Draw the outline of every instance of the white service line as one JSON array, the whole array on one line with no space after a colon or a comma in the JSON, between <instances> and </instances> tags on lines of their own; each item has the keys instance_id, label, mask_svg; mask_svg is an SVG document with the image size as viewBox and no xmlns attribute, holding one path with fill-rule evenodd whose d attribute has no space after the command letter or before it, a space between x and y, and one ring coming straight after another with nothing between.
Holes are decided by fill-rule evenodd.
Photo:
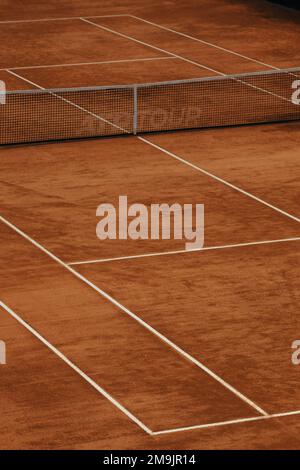
<instances>
[{"instance_id":1,"label":"white service line","mask_svg":"<svg viewBox=\"0 0 300 470\"><path fill-rule=\"evenodd\" d=\"M211 423L200 425L196 425L178 428L169 429L160 431L156 431L151 434L154 436L162 435L166 434L175 433L194 430L201 429L211 428L229 425L235 424L239 424L257 421L275 419L273 418L278 418L291 416L300 415L300 410L295 410L297 411L285 412L279 413L266 416L261 416L231 420L220 422Z\"/></svg>"},{"instance_id":2,"label":"white service line","mask_svg":"<svg viewBox=\"0 0 300 470\"><path fill-rule=\"evenodd\" d=\"M186 58L177 54L150 44L132 37L114 30L110 28L100 25L87 19L82 16L81 20L92 25L93 26L119 36L125 38L153 49L172 56L179 59L192 64L203 69L205 69L219 75L226 76L227 74L199 63Z\"/></svg>"},{"instance_id":3,"label":"white service line","mask_svg":"<svg viewBox=\"0 0 300 470\"><path fill-rule=\"evenodd\" d=\"M177 353L195 365L244 402L254 409L260 414L266 416L269 414L254 402L239 391L195 358L147 323L107 293L98 287L77 271L63 261L42 245L36 241L16 226L0 215L0 221L17 233L57 263L73 274L76 277L91 288L134 320L160 340L166 344Z\"/></svg>"},{"instance_id":4,"label":"white service line","mask_svg":"<svg viewBox=\"0 0 300 470\"><path fill-rule=\"evenodd\" d=\"M38 69L48 68L65 67L84 66L89 65L93 65L112 64L116 63L137 62L149 61L162 60L168 60L172 59L173 60L177 58L170 56L166 56L160 57L161 56L157 57L142 58L130 59L121 59L117 60L99 61L91 62L71 63L55 64L41 65L37 65L14 67L10 67L0 68L1 71L6 71L7 69L12 70L17 70Z\"/></svg>"},{"instance_id":5,"label":"white service line","mask_svg":"<svg viewBox=\"0 0 300 470\"><path fill-rule=\"evenodd\" d=\"M132 421L148 434L151 435L153 434L151 430L141 421L135 416L119 402L110 394L104 389L100 386L90 377L86 374L75 364L71 361L60 351L26 322L14 311L9 307L2 301L0 299L0 305L3 309L23 326L57 356L78 374L95 389L108 400Z\"/></svg>"},{"instance_id":6,"label":"white service line","mask_svg":"<svg viewBox=\"0 0 300 470\"><path fill-rule=\"evenodd\" d=\"M153 257L162 256L174 255L179 254L188 254L192 252L212 251L216 250L236 248L255 246L288 242L296 241L300 241L300 237L291 238L268 240L264 241L252 242L248 242L237 244L214 246L212 246L194 249L184 250L178 250L162 252L158 252L135 255L124 256L120 257L97 259L90 260L84 261L77 261L66 263L70 266L91 264L95 264L116 261L136 259Z\"/></svg>"},{"instance_id":7,"label":"white service line","mask_svg":"<svg viewBox=\"0 0 300 470\"><path fill-rule=\"evenodd\" d=\"M80 17L60 17L56 18L46 18L34 19L14 20L6 20L0 21L0 24L4 24L23 23L46 22L51 21L62 21L75 20L79 20L82 18ZM108 15L94 16L89 16L89 18L102 18L119 17L123 17L130 16L127 14L116 14L112 15Z\"/></svg>"},{"instance_id":8,"label":"white service line","mask_svg":"<svg viewBox=\"0 0 300 470\"><path fill-rule=\"evenodd\" d=\"M214 43L209 42L195 37L161 25L142 18L134 15L127 15L133 18L138 20L156 27L178 35L186 38L203 44L208 46L239 57L266 67L276 70L280 70L280 68L274 66L256 59L250 57L237 52L220 46Z\"/></svg>"},{"instance_id":9,"label":"white service line","mask_svg":"<svg viewBox=\"0 0 300 470\"><path fill-rule=\"evenodd\" d=\"M36 87L41 90L43 90L58 99L80 110L96 119L104 122L120 130L125 133L130 134L132 134L130 132L106 119L86 109L67 99L50 90L48 90L34 82L29 80L18 74L10 69L6 69L7 72L28 83Z\"/></svg>"},{"instance_id":10,"label":"white service line","mask_svg":"<svg viewBox=\"0 0 300 470\"><path fill-rule=\"evenodd\" d=\"M285 216L297 222L300 222L300 219L293 215L269 203L247 191L246 191L239 187L196 165L183 158L161 146L153 143L147 139L140 136L135 136L140 140L147 144L148 144L164 153L169 156L194 169L195 170L200 172L227 186L244 195L247 196L256 201Z\"/></svg>"}]
</instances>

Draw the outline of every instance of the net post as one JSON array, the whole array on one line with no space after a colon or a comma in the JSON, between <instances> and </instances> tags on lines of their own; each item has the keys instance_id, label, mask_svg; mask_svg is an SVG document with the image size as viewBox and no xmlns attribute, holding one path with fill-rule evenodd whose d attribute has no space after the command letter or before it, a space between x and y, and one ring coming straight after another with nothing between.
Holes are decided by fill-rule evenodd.
<instances>
[{"instance_id":1,"label":"net post","mask_svg":"<svg viewBox=\"0 0 300 470\"><path fill-rule=\"evenodd\" d=\"M133 134L136 135L138 130L137 128L138 126L138 85L134 85L133 88L133 129Z\"/></svg>"}]
</instances>

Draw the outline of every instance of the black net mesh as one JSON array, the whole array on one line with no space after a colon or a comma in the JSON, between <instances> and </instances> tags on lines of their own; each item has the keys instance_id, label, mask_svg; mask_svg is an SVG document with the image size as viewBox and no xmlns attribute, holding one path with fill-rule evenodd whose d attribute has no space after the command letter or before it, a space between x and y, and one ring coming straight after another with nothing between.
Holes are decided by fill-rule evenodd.
<instances>
[{"instance_id":1,"label":"black net mesh","mask_svg":"<svg viewBox=\"0 0 300 470\"><path fill-rule=\"evenodd\" d=\"M300 69L293 69L240 75L205 78L201 79L140 85L73 89L16 91L6 93L6 104L0 105L0 144L8 144L118 135L185 129L202 128L295 120L300 119Z\"/></svg>"}]
</instances>

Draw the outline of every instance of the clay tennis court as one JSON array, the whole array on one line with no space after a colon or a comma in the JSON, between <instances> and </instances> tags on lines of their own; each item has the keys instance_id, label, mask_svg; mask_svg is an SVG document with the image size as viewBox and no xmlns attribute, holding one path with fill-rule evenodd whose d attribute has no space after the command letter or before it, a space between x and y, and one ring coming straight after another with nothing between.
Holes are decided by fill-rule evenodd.
<instances>
[{"instance_id":1,"label":"clay tennis court","mask_svg":"<svg viewBox=\"0 0 300 470\"><path fill-rule=\"evenodd\" d=\"M182 2L138 2L130 0L118 4L93 0L60 2L54 0L39 4L5 1L0 8L0 77L8 92L8 100L25 99L8 102L9 132L1 134L0 163L1 206L0 214L1 264L0 339L6 343L6 364L0 365L0 449L298 449L300 444L300 365L292 364L292 343L300 338L299 301L299 175L300 113L283 94L299 76L300 13L263 1L186 0ZM99 240L96 236L96 208L105 201L117 206L119 195L127 195L129 204L205 204L205 248L186 252L183 240ZM222 125L229 101L226 86L217 91L222 100L220 120L201 125L192 113L185 125L169 124L159 133L160 117L155 117L156 100L160 99L161 82L177 102L176 114L181 110L187 93L192 104L195 91L188 91L185 83L224 83L229 75L235 86L242 86L237 107L231 109L230 125ZM270 74L281 77L262 99L275 104L272 113L281 112L275 119L263 114L238 123L247 101L258 114L261 92ZM68 137L67 124L73 117L74 107L90 119L83 133ZM121 108L117 123L112 121L113 112L99 117L94 109L98 94L104 96L104 109ZM154 119L141 125L135 118L135 103L147 107ZM56 115L50 122L53 101ZM21 134L15 126L22 119Z\"/></svg>"}]
</instances>

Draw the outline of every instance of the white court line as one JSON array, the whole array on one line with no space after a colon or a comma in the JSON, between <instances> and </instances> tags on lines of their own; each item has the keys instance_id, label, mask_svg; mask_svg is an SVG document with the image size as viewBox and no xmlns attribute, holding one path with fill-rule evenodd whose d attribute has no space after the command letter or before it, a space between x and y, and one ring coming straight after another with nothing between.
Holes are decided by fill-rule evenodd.
<instances>
[{"instance_id":1,"label":"white court line","mask_svg":"<svg viewBox=\"0 0 300 470\"><path fill-rule=\"evenodd\" d=\"M269 64L250 57L239 53L230 49L225 48L218 45L189 35L167 27L161 25L144 19L133 15L127 15L138 20L156 27L167 31L181 36L203 44L217 49L222 51L239 57L266 67L276 70L280 70L280 68L274 66Z\"/></svg>"},{"instance_id":2,"label":"white court line","mask_svg":"<svg viewBox=\"0 0 300 470\"><path fill-rule=\"evenodd\" d=\"M67 270L84 283L90 287L104 298L114 305L120 310L126 314L159 339L184 358L195 365L240 399L254 409L261 415L268 416L267 412L250 399L244 395L231 385L195 358L173 342L157 330L143 320L107 293L98 287L77 271L63 261L42 245L36 241L16 226L0 215L0 221L17 233L61 266Z\"/></svg>"},{"instance_id":3,"label":"white court line","mask_svg":"<svg viewBox=\"0 0 300 470\"><path fill-rule=\"evenodd\" d=\"M45 18L35 19L15 20L6 20L0 21L0 24L22 23L24 23L43 22L54 21L58 21L79 20L82 18L80 17L61 17L57 18ZM89 18L102 18L119 17L123 17L130 16L127 14L115 14L113 15L92 16L89 16Z\"/></svg>"},{"instance_id":4,"label":"white court line","mask_svg":"<svg viewBox=\"0 0 300 470\"><path fill-rule=\"evenodd\" d=\"M36 336L71 367L93 386L131 419L149 434L154 435L158 435L167 433L199 428L217 426L242 422L252 421L296 414L300 414L300 411L287 413L283 413L275 415L269 415L246 397L242 395L200 363L175 345L169 340L133 314L103 291L102 291L85 278L71 268L54 255L40 245L1 216L0 215L0 220L36 246L57 262L62 265L80 279L131 316L161 339L172 347L176 346L175 349L204 370L231 391L236 394L263 415L259 417L217 423L213 423L205 425L194 426L183 428L179 428L168 430L153 432L117 402L106 392L94 382L57 350L19 317L15 313L13 316L23 325ZM180 56L144 43L146 45L155 49L160 50L168 54L172 54L172 58L178 58L222 75L227 75L223 73L199 64ZM95 26L105 29L121 36L126 37L126 35L117 32L88 21ZM131 15L106 15L106 17L119 16L133 16ZM127 38L143 44L143 42L127 36ZM156 147L158 147L145 139L138 137L142 140ZM42 20L31 20L34 21L51 21L56 19L44 19ZM6 306L0 301L0 305L8 311ZM169 154L171 153L164 149L159 149ZM200 169L197 166L198 171L205 171ZM75 18L80 19L86 21L84 18ZM99 17L88 17L91 18L100 18ZM269 242L260 242L264 244ZM72 18L64 18L68 20ZM255 60L253 59L247 58L250 60ZM9 69L8 72L12 73ZM177 159L181 158L176 156ZM273 208L275 207L268 205ZM21 20L20 22L25 22ZM24 80L21 76L20 78Z\"/></svg>"},{"instance_id":5,"label":"white court line","mask_svg":"<svg viewBox=\"0 0 300 470\"><path fill-rule=\"evenodd\" d=\"M211 423L200 425L196 425L178 428L174 428L160 431L154 431L151 436L157 436L166 434L175 433L194 430L211 428L229 425L235 424L239 424L257 421L274 419L275 418L285 417L297 415L300 415L300 410L295 410L297 411L285 412L279 413L266 416L261 416L231 420L220 422Z\"/></svg>"},{"instance_id":6,"label":"white court line","mask_svg":"<svg viewBox=\"0 0 300 470\"><path fill-rule=\"evenodd\" d=\"M239 187L233 184L198 166L181 157L174 153L169 151L163 147L153 143L147 139L141 136L137 136L138 139L144 142L161 151L171 157L192 168L195 170L200 172L227 186L244 195L247 196L277 212L297 222L300 222L300 219L293 215L269 203L247 191L246 191Z\"/></svg>"},{"instance_id":7,"label":"white court line","mask_svg":"<svg viewBox=\"0 0 300 470\"><path fill-rule=\"evenodd\" d=\"M162 57L151 57L147 58L127 59L112 60L104 61L87 62L75 63L51 64L45 65L39 65L15 67L10 67L0 68L1 71L9 69L10 70L15 70L38 69L46 68L65 67L69 67L78 66L93 65L110 64L119 63L134 62L151 61L160 60L177 59L172 56L164 56Z\"/></svg>"},{"instance_id":8,"label":"white court line","mask_svg":"<svg viewBox=\"0 0 300 470\"><path fill-rule=\"evenodd\" d=\"M132 421L148 434L153 435L152 431L141 421L136 417L119 402L115 399L104 389L100 386L90 377L85 373L54 346L49 342L33 328L26 322L15 312L3 302L0 299L0 306L10 315L15 319L48 348L57 356L78 374L87 382L98 392L102 395L124 414Z\"/></svg>"},{"instance_id":9,"label":"white court line","mask_svg":"<svg viewBox=\"0 0 300 470\"><path fill-rule=\"evenodd\" d=\"M246 247L251 246L255 246L288 242L296 241L300 241L300 237L296 237L292 238L280 239L254 242L250 242L237 244L226 245L216 246L212 246L194 249L184 250L178 250L162 252L157 252L137 255L133 255L118 257L110 258L96 259L84 261L77 261L66 263L70 266L78 265L95 264L116 261L135 259L145 258L152 257L173 255L180 254L188 254L192 252L212 251L216 250L236 248Z\"/></svg>"},{"instance_id":10,"label":"white court line","mask_svg":"<svg viewBox=\"0 0 300 470\"><path fill-rule=\"evenodd\" d=\"M29 80L13 71L10 69L6 69L7 72L36 87L40 89L41 90L43 90L56 98L82 111L96 119L104 122L120 130L125 133L130 134L132 133L106 119L86 109L67 99L55 93L50 90L48 90L34 82Z\"/></svg>"}]
</instances>

